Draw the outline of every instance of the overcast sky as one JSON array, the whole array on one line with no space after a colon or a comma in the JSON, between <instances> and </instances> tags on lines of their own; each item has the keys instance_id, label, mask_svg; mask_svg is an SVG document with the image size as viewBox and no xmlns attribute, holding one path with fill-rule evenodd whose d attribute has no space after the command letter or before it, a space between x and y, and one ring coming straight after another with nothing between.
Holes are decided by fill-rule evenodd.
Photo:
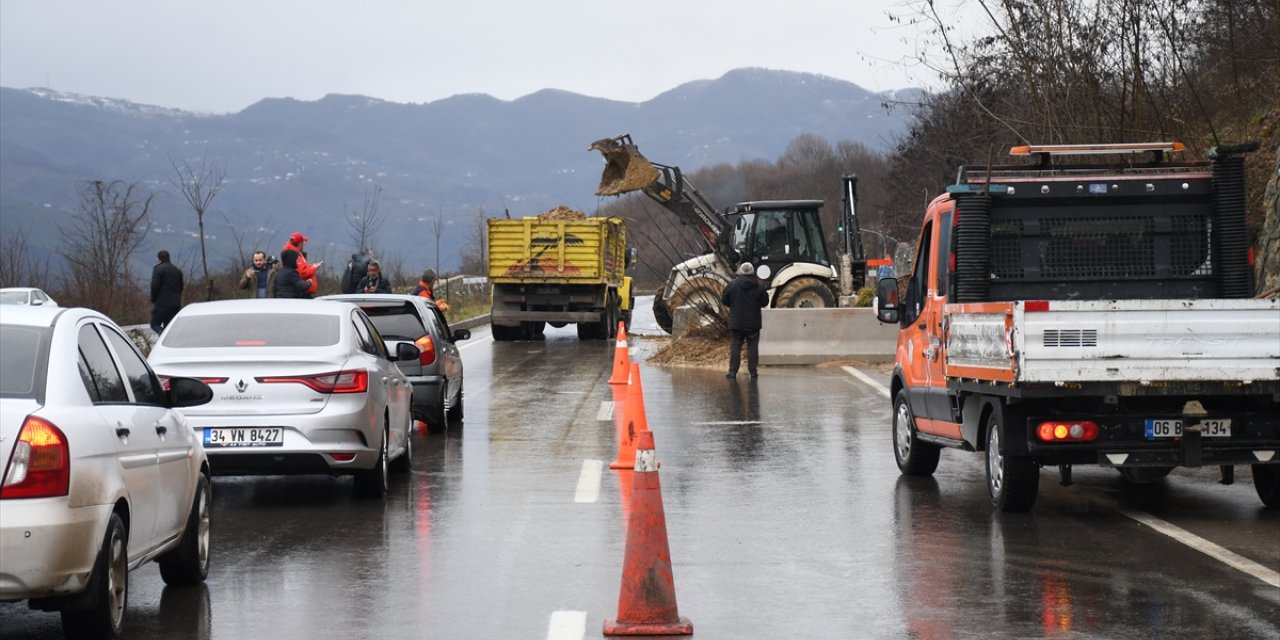
<instances>
[{"instance_id":1,"label":"overcast sky","mask_svg":"<svg viewBox=\"0 0 1280 640\"><path fill-rule=\"evenodd\" d=\"M547 87L625 101L643 101L687 81L718 77L730 69L749 66L817 73L851 81L873 91L932 85L934 78L925 68L909 63L917 55L918 29L891 22L887 14L907 15L909 0L453 0L348 0L4 0L0 5L0 85L19 88L40 87L206 112L235 112L267 96L313 100L329 93L361 94L397 102L429 102L460 93L486 93L508 101Z\"/></svg>"}]
</instances>

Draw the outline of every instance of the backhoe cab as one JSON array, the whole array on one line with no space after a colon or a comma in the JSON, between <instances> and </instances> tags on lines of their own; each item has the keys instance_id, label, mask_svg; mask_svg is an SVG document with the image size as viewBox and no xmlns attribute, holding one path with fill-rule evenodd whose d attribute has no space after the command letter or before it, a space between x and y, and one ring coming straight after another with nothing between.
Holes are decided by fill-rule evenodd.
<instances>
[{"instance_id":1,"label":"backhoe cab","mask_svg":"<svg viewBox=\"0 0 1280 640\"><path fill-rule=\"evenodd\" d=\"M836 307L837 274L828 255L819 215L821 200L758 201L739 203L721 215L683 175L679 167L652 163L640 153L628 134L596 141L588 149L602 152L606 162L597 195L619 195L639 190L682 220L698 227L709 252L674 266L661 293L655 297L654 312L659 325L670 333L673 323L672 310L685 305L692 305L714 321L722 322L725 315L719 296L741 262L750 262L769 289L772 307Z\"/></svg>"}]
</instances>

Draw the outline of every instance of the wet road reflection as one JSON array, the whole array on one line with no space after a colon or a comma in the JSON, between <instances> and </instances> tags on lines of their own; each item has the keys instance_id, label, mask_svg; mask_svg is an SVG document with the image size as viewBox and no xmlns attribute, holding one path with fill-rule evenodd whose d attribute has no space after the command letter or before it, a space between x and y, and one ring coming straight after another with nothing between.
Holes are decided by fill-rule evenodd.
<instances>
[{"instance_id":1,"label":"wet road reflection","mask_svg":"<svg viewBox=\"0 0 1280 640\"><path fill-rule=\"evenodd\" d=\"M1038 509L1028 514L993 514L977 455L947 450L935 478L903 478L892 461L887 399L837 368L764 368L759 379L725 380L722 370L643 367L646 421L654 432L680 613L692 619L699 638L1128 638L1280 637L1280 591L1121 516L1107 500L1157 515L1275 569L1280 567L1280 516L1259 510L1248 487L1221 487L1195 474L1177 474L1158 486L1135 489L1104 469L1076 470L1076 487L1062 488L1045 472ZM352 638L543 638L556 611L587 611L586 637L599 637L600 623L616 611L632 471L610 470L625 406L608 384L613 344L578 342L572 328L548 330L543 342L492 343L482 327L465 347L467 418L443 435L414 434L414 469L394 478L386 500L358 499L349 479L321 477L216 478L214 485L213 566L208 584L194 589L165 589L154 565L132 573L128 638L273 639ZM5 639L59 637L58 616L0 604L0 635ZM597 499L575 502L584 460L602 460ZM637 338L636 359L656 347L652 340ZM600 406L615 401L611 417Z\"/></svg>"}]
</instances>

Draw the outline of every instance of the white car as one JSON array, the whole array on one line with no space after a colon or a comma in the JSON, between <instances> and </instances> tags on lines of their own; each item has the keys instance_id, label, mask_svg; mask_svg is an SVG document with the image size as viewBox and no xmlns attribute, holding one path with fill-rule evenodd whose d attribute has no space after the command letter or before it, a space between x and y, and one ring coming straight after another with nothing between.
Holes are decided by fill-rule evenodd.
<instances>
[{"instance_id":1,"label":"white car","mask_svg":"<svg viewBox=\"0 0 1280 640\"><path fill-rule=\"evenodd\" d=\"M389 470L408 471L411 463L412 385L395 362L418 360L420 349L402 342L392 354L365 313L351 303L308 299L245 299L189 304L172 320L148 357L159 374L196 377L211 385L215 397L210 403L185 413L201 434L215 475L354 474L357 490L368 496L386 495Z\"/></svg>"},{"instance_id":2,"label":"white car","mask_svg":"<svg viewBox=\"0 0 1280 640\"><path fill-rule=\"evenodd\" d=\"M31 307L6 310L0 318L0 459L0 601L29 600L30 608L61 611L64 630L70 637L115 637L121 632L128 600L128 572L157 559L164 582L175 585L196 584L206 579L209 561L210 488L207 461L200 439L176 408L198 405L212 398L210 387L195 379L173 378L166 389L126 335L110 319L92 310Z\"/></svg>"},{"instance_id":3,"label":"white car","mask_svg":"<svg viewBox=\"0 0 1280 640\"><path fill-rule=\"evenodd\" d=\"M54 307L60 306L50 296L40 289L28 287L9 287L0 289L0 304L7 304Z\"/></svg>"}]
</instances>

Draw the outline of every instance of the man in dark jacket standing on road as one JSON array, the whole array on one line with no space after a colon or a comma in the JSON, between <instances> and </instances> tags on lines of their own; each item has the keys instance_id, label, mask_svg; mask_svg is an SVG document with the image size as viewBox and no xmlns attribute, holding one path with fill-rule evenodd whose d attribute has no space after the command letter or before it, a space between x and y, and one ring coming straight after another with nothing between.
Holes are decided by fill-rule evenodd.
<instances>
[{"instance_id":1,"label":"man in dark jacket standing on road","mask_svg":"<svg viewBox=\"0 0 1280 640\"><path fill-rule=\"evenodd\" d=\"M163 329L181 309L181 296L183 289L183 275L181 270L170 262L170 253L166 250L160 250L157 255L158 263L153 269L151 281L151 294L150 299L154 306L150 326L153 331L157 334L161 333Z\"/></svg>"},{"instance_id":2,"label":"man in dark jacket standing on road","mask_svg":"<svg viewBox=\"0 0 1280 640\"><path fill-rule=\"evenodd\" d=\"M768 304L768 292L756 277L753 265L745 261L737 270L737 276L725 289L722 295L722 302L728 310L728 324L730 335L729 369L726 378L735 378L739 368L741 348L744 341L747 345L747 369L752 378L758 377L758 345L762 322L761 309Z\"/></svg>"}]
</instances>

